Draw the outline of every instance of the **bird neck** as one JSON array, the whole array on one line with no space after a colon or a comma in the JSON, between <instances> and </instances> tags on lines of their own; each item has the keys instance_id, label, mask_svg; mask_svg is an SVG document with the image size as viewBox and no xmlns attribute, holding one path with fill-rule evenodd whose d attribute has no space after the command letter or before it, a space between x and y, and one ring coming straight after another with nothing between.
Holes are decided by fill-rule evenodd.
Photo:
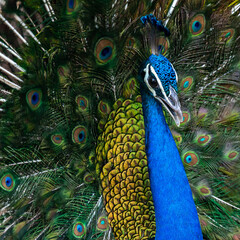
<instances>
[{"instance_id":1,"label":"bird neck","mask_svg":"<svg viewBox=\"0 0 240 240\"><path fill-rule=\"evenodd\" d=\"M179 153L167 123L166 123L161 104L147 92L143 91L142 94L143 110L145 126L146 142L146 148L151 189L153 198L156 220L156 233L155 240L170 239L180 240L187 239L199 240L203 239L196 208L192 197L192 193L186 175Z\"/></svg>"}]
</instances>

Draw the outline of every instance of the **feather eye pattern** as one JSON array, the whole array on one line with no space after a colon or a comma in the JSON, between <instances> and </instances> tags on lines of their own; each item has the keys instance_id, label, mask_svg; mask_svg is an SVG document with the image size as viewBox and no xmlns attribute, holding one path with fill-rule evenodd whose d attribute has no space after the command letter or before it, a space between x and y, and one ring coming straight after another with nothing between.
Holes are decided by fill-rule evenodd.
<instances>
[{"instance_id":1,"label":"feather eye pattern","mask_svg":"<svg viewBox=\"0 0 240 240\"><path fill-rule=\"evenodd\" d=\"M150 239L156 236L156 217L150 183L146 145L147 140L139 79L139 71L143 63L153 53L166 57L173 65L178 76L177 88L183 115L183 119L178 128L166 112L166 119L175 141L190 184L203 234L205 240L221 239L234 240L240 239L240 176L239 131L240 115L239 111L240 75L239 0L223 0L141 1L60 0L1 2L0 27L0 179L0 239L105 239ZM151 28L144 30L140 18L153 13L170 31L170 37Z\"/></svg>"},{"instance_id":2,"label":"feather eye pattern","mask_svg":"<svg viewBox=\"0 0 240 240\"><path fill-rule=\"evenodd\" d=\"M96 44L95 49L95 56L99 64L105 64L111 61L115 56L115 48L114 44L112 40L108 38L100 38Z\"/></svg>"},{"instance_id":3,"label":"feather eye pattern","mask_svg":"<svg viewBox=\"0 0 240 240\"><path fill-rule=\"evenodd\" d=\"M3 175L2 174L1 183L1 188L6 191L13 191L13 190L15 186L15 180L13 176L11 175L13 174L7 173Z\"/></svg>"},{"instance_id":4,"label":"feather eye pattern","mask_svg":"<svg viewBox=\"0 0 240 240\"><path fill-rule=\"evenodd\" d=\"M27 102L29 106L32 110L36 110L41 106L41 102L42 94L41 90L35 89L36 90L31 90L27 92L26 97Z\"/></svg>"},{"instance_id":5,"label":"feather eye pattern","mask_svg":"<svg viewBox=\"0 0 240 240\"><path fill-rule=\"evenodd\" d=\"M189 29L192 34L192 36L197 36L203 33L203 32L205 28L206 21L204 15L200 14L199 14L194 17L193 18L190 22L189 25Z\"/></svg>"},{"instance_id":6,"label":"feather eye pattern","mask_svg":"<svg viewBox=\"0 0 240 240\"><path fill-rule=\"evenodd\" d=\"M88 107L88 99L83 96L79 95L76 97L76 102L79 108L83 111L87 109Z\"/></svg>"},{"instance_id":7,"label":"feather eye pattern","mask_svg":"<svg viewBox=\"0 0 240 240\"><path fill-rule=\"evenodd\" d=\"M87 136L87 132L85 127L83 126L77 126L73 129L72 134L72 139L74 143L80 144L84 144L86 142Z\"/></svg>"},{"instance_id":8,"label":"feather eye pattern","mask_svg":"<svg viewBox=\"0 0 240 240\"><path fill-rule=\"evenodd\" d=\"M51 139L53 143L57 145L61 145L63 142L63 138L61 134L55 134L53 135L52 135Z\"/></svg>"},{"instance_id":9,"label":"feather eye pattern","mask_svg":"<svg viewBox=\"0 0 240 240\"><path fill-rule=\"evenodd\" d=\"M76 238L83 238L86 233L86 228L84 224L80 222L78 222L74 224L73 227L73 233Z\"/></svg>"}]
</instances>

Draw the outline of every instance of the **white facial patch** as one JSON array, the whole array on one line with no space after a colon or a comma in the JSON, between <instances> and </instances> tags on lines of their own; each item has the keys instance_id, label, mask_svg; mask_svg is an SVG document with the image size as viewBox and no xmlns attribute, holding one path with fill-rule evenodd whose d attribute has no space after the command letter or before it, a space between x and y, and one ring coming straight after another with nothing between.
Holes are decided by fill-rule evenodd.
<instances>
[{"instance_id":1,"label":"white facial patch","mask_svg":"<svg viewBox=\"0 0 240 240\"><path fill-rule=\"evenodd\" d=\"M169 88L169 92L170 90L169 96L167 96L160 79L159 79L157 74L154 68L149 64L148 63L143 71L145 72L144 81L147 86L149 90L155 98L163 104L163 105L167 110L171 116L175 121L177 126L179 126L181 121L182 121L182 116L181 107L177 97L177 94L174 88L170 85ZM163 95L163 97L157 96L157 94L154 88L150 86L149 82L148 82L150 74L149 71L150 69L151 73L152 74L153 74ZM173 67L176 77L177 82L178 80L178 78L175 70Z\"/></svg>"},{"instance_id":2,"label":"white facial patch","mask_svg":"<svg viewBox=\"0 0 240 240\"><path fill-rule=\"evenodd\" d=\"M162 93L164 97L168 102L168 98L162 84L160 79L159 79L157 74L155 70L150 64L147 64L147 65L144 70L146 73L144 78L144 82L145 82L149 89L152 93L154 97L157 97L156 91L149 85L148 80L150 74L149 73L149 65L150 65L150 70L152 74L153 74L157 81Z\"/></svg>"},{"instance_id":3,"label":"white facial patch","mask_svg":"<svg viewBox=\"0 0 240 240\"><path fill-rule=\"evenodd\" d=\"M150 86L148 82L149 74L149 65L151 64L147 64L143 71L146 73L144 79L144 81L148 88L152 93L155 98L156 96L156 91Z\"/></svg>"},{"instance_id":4,"label":"white facial patch","mask_svg":"<svg viewBox=\"0 0 240 240\"><path fill-rule=\"evenodd\" d=\"M176 71L171 63L170 63L172 67L173 71L174 70L176 78L176 82L178 82L178 76Z\"/></svg>"}]
</instances>

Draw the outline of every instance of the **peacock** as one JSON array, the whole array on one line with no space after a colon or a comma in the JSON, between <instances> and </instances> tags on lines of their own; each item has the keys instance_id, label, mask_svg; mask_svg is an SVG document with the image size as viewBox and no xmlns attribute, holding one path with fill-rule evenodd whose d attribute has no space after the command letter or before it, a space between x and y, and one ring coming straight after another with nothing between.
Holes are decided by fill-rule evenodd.
<instances>
[{"instance_id":1,"label":"peacock","mask_svg":"<svg viewBox=\"0 0 240 240\"><path fill-rule=\"evenodd\" d=\"M240 140L239 136L240 112L240 0L65 0L0 0L0 7L0 150L0 239L13 240L101 239L132 240L240 240Z\"/></svg>"}]
</instances>

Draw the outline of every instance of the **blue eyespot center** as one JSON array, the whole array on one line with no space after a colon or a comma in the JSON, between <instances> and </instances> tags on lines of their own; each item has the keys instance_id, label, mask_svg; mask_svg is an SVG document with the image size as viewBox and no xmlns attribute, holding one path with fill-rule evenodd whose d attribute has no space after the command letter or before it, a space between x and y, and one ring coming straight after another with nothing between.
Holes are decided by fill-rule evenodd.
<instances>
[{"instance_id":1,"label":"blue eyespot center","mask_svg":"<svg viewBox=\"0 0 240 240\"><path fill-rule=\"evenodd\" d=\"M100 54L100 56L101 60L105 60L109 58L112 54L112 48L110 46L106 46L108 47L103 48Z\"/></svg>"},{"instance_id":2,"label":"blue eyespot center","mask_svg":"<svg viewBox=\"0 0 240 240\"><path fill-rule=\"evenodd\" d=\"M192 157L191 156L187 156L186 158L186 162L189 163L192 161Z\"/></svg>"},{"instance_id":3,"label":"blue eyespot center","mask_svg":"<svg viewBox=\"0 0 240 240\"><path fill-rule=\"evenodd\" d=\"M197 32L201 29L202 25L199 21L194 21L192 27L193 31L196 32Z\"/></svg>"},{"instance_id":4,"label":"blue eyespot center","mask_svg":"<svg viewBox=\"0 0 240 240\"><path fill-rule=\"evenodd\" d=\"M186 81L184 84L184 88L187 88L189 85L189 81Z\"/></svg>"},{"instance_id":5,"label":"blue eyespot center","mask_svg":"<svg viewBox=\"0 0 240 240\"><path fill-rule=\"evenodd\" d=\"M82 232L83 230L82 225L78 224L80 225L77 225L77 230L78 232Z\"/></svg>"},{"instance_id":6,"label":"blue eyespot center","mask_svg":"<svg viewBox=\"0 0 240 240\"><path fill-rule=\"evenodd\" d=\"M85 136L85 135L84 131L81 131L78 136L78 138L80 142L84 140Z\"/></svg>"},{"instance_id":7,"label":"blue eyespot center","mask_svg":"<svg viewBox=\"0 0 240 240\"><path fill-rule=\"evenodd\" d=\"M202 142L206 139L203 137L199 140Z\"/></svg>"},{"instance_id":8,"label":"blue eyespot center","mask_svg":"<svg viewBox=\"0 0 240 240\"><path fill-rule=\"evenodd\" d=\"M12 179L10 177L6 177L5 182L7 187L10 187L12 184Z\"/></svg>"},{"instance_id":9,"label":"blue eyespot center","mask_svg":"<svg viewBox=\"0 0 240 240\"><path fill-rule=\"evenodd\" d=\"M69 0L69 8L72 9L74 8L74 0Z\"/></svg>"},{"instance_id":10,"label":"blue eyespot center","mask_svg":"<svg viewBox=\"0 0 240 240\"><path fill-rule=\"evenodd\" d=\"M232 32L228 32L225 36L225 38L226 38L230 37L231 33Z\"/></svg>"},{"instance_id":11,"label":"blue eyespot center","mask_svg":"<svg viewBox=\"0 0 240 240\"><path fill-rule=\"evenodd\" d=\"M103 221L102 219L101 224L104 225L105 223L104 219Z\"/></svg>"},{"instance_id":12,"label":"blue eyespot center","mask_svg":"<svg viewBox=\"0 0 240 240\"><path fill-rule=\"evenodd\" d=\"M80 103L79 103L81 107L85 107L85 102L82 100L80 100Z\"/></svg>"},{"instance_id":13,"label":"blue eyespot center","mask_svg":"<svg viewBox=\"0 0 240 240\"><path fill-rule=\"evenodd\" d=\"M32 96L31 101L33 105L36 105L39 101L39 95L36 91Z\"/></svg>"}]
</instances>

